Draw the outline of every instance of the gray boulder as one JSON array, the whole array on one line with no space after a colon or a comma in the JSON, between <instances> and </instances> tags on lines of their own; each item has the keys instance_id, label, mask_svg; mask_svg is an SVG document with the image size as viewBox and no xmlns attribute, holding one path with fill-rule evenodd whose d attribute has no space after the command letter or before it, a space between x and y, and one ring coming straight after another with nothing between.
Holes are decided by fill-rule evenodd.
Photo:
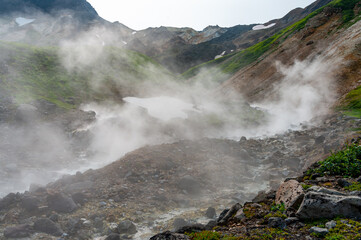
<instances>
[{"instance_id":1,"label":"gray boulder","mask_svg":"<svg viewBox=\"0 0 361 240\"><path fill-rule=\"evenodd\" d=\"M30 225L24 224L26 225L20 225L12 227L9 227L4 230L4 237L7 238L22 238L29 237L32 232L32 229Z\"/></svg>"},{"instance_id":2,"label":"gray boulder","mask_svg":"<svg viewBox=\"0 0 361 240\"><path fill-rule=\"evenodd\" d=\"M218 224L223 225L221 224L226 224L230 218L234 216L242 207L238 202L237 204L233 205L229 211L225 214L223 218L219 219Z\"/></svg>"},{"instance_id":3,"label":"gray boulder","mask_svg":"<svg viewBox=\"0 0 361 240\"><path fill-rule=\"evenodd\" d=\"M137 231L136 227L133 222L129 221L130 220L126 220L121 222L118 224L117 230L118 228L118 233L123 234L133 234L137 233Z\"/></svg>"},{"instance_id":4,"label":"gray boulder","mask_svg":"<svg viewBox=\"0 0 361 240\"><path fill-rule=\"evenodd\" d=\"M309 231L311 233L313 233L324 236L325 235L329 232L328 229L324 228L315 227L311 227Z\"/></svg>"},{"instance_id":5,"label":"gray boulder","mask_svg":"<svg viewBox=\"0 0 361 240\"><path fill-rule=\"evenodd\" d=\"M76 210L77 208L77 206L71 197L69 197L61 193L55 193L57 194L50 195L47 197L47 201L49 208L57 212L62 213L70 213Z\"/></svg>"},{"instance_id":6,"label":"gray boulder","mask_svg":"<svg viewBox=\"0 0 361 240\"><path fill-rule=\"evenodd\" d=\"M319 192L313 192L311 191L306 194L302 203L299 209L296 214L300 219L313 219L326 218L330 219L334 218L338 216L342 216L348 218L354 218L361 219L361 198L356 196L348 196L336 195Z\"/></svg>"},{"instance_id":7,"label":"gray boulder","mask_svg":"<svg viewBox=\"0 0 361 240\"><path fill-rule=\"evenodd\" d=\"M36 220L34 224L34 230L38 232L41 232L49 234L55 236L60 236L63 234L63 230L55 223L49 219L45 218L41 218L37 220Z\"/></svg>"}]
</instances>

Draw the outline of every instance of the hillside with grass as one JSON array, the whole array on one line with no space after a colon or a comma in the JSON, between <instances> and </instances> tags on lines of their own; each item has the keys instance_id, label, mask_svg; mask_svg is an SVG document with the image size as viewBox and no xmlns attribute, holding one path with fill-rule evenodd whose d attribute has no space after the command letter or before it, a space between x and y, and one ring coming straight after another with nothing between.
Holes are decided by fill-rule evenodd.
<instances>
[{"instance_id":1,"label":"hillside with grass","mask_svg":"<svg viewBox=\"0 0 361 240\"><path fill-rule=\"evenodd\" d=\"M215 67L223 73L232 75L241 69L251 64L254 64L261 61L273 52L279 49L282 44L288 39L296 35L306 28L318 28L319 23L313 26L309 24L313 18L321 15L327 11L339 14L338 29L346 29L355 23L360 20L359 4L358 0L335 0L313 12L301 20L287 27L265 40L239 52L230 54L223 57L200 65L192 68L181 74L187 79L194 77L203 69L207 69ZM327 34L335 34L335 30L334 32L330 32Z\"/></svg>"},{"instance_id":2,"label":"hillside with grass","mask_svg":"<svg viewBox=\"0 0 361 240\"><path fill-rule=\"evenodd\" d=\"M144 55L135 52L114 47L105 47L103 51L96 60L88 64L82 64L74 65L70 68L65 67L63 63L63 57L58 47L36 47L24 44L0 42L0 50L2 54L0 60L0 77L2 98L2 102L5 102L17 105L42 99L55 104L60 107L68 109L75 108L81 103L97 100L100 101L105 100L120 99L128 94L135 93L139 90L139 86L148 81L160 84L162 83L162 77L165 79L172 78L171 74L169 73L156 62Z\"/></svg>"}]
</instances>

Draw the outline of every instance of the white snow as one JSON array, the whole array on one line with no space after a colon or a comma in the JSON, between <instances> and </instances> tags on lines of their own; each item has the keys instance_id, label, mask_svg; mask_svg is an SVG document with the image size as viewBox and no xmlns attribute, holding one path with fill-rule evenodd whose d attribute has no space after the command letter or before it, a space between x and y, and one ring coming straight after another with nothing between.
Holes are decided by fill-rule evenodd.
<instances>
[{"instance_id":1,"label":"white snow","mask_svg":"<svg viewBox=\"0 0 361 240\"><path fill-rule=\"evenodd\" d=\"M217 59L223 57L225 55L226 51L224 51L219 55L215 56L214 60L215 59Z\"/></svg>"},{"instance_id":2,"label":"white snow","mask_svg":"<svg viewBox=\"0 0 361 240\"><path fill-rule=\"evenodd\" d=\"M267 29L272 27L276 25L276 23L273 23L266 26L264 25L257 25L252 28L254 30L258 30Z\"/></svg>"},{"instance_id":3,"label":"white snow","mask_svg":"<svg viewBox=\"0 0 361 240\"><path fill-rule=\"evenodd\" d=\"M15 19L15 21L20 27L26 25L35 21L35 19L29 19L21 17L19 17Z\"/></svg>"},{"instance_id":4,"label":"white snow","mask_svg":"<svg viewBox=\"0 0 361 240\"><path fill-rule=\"evenodd\" d=\"M161 97L146 98L128 97L122 99L126 102L147 109L149 115L161 120L166 121L175 118L179 118L186 119L188 116L186 112L189 111L199 112L195 109L193 104L187 103L179 99L165 96L159 96Z\"/></svg>"},{"instance_id":5,"label":"white snow","mask_svg":"<svg viewBox=\"0 0 361 240\"><path fill-rule=\"evenodd\" d=\"M137 32L135 30L133 33L132 31L132 35L136 34Z\"/></svg>"},{"instance_id":6,"label":"white snow","mask_svg":"<svg viewBox=\"0 0 361 240\"><path fill-rule=\"evenodd\" d=\"M121 42L125 45L127 45L127 42L123 41Z\"/></svg>"}]
</instances>

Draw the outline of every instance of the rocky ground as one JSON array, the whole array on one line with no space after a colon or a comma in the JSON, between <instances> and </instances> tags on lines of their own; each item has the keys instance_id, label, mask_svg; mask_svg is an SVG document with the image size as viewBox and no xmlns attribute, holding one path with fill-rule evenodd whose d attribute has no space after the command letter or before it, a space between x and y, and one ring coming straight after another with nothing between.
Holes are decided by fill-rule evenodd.
<instances>
[{"instance_id":1,"label":"rocky ground","mask_svg":"<svg viewBox=\"0 0 361 240\"><path fill-rule=\"evenodd\" d=\"M304 126L302 131L290 131L285 134L263 139L249 139L243 138L239 141L210 139L203 139L196 141L183 140L175 143L144 147L128 154L119 160L99 170L89 170L72 176L68 175L57 181L44 186L33 185L26 193L11 193L0 200L0 239L15 238L38 239L117 239L148 239L157 232L178 229L186 225L200 223L206 224L226 207L234 205L238 212L241 205L253 199L259 191L270 189L276 190L283 179L297 176L314 162L327 156L331 150L340 149L346 139L350 139L357 134L353 131L360 126L360 120L340 115L326 116L321 127ZM246 219L245 223L222 220L228 227L218 229L221 234L243 234L246 226L251 224L251 229L265 229L267 221L256 222L271 208L274 194L264 194L265 198L250 208L262 212L255 214L257 218ZM209 229L218 223L211 222ZM235 212L230 212L227 216L233 216ZM317 186L320 181L311 183Z\"/></svg>"}]
</instances>

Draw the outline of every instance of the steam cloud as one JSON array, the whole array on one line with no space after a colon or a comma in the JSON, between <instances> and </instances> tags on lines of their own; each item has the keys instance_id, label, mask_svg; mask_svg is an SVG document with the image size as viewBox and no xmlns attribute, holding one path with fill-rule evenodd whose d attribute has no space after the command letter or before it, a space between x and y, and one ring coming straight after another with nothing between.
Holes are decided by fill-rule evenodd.
<instances>
[{"instance_id":1,"label":"steam cloud","mask_svg":"<svg viewBox=\"0 0 361 240\"><path fill-rule=\"evenodd\" d=\"M2 158L1 164L8 164L10 158L15 165L9 167L17 170L22 182L14 182L13 186L2 184L5 188L0 189L0 194L23 189L31 182L44 183L54 178L34 173L34 168L44 173L43 169L63 169L62 173L72 173L90 168L98 168L118 159L128 152L149 144L158 144L177 141L181 139L195 139L205 137L238 139L242 136L256 137L280 133L323 114L333 99L331 67L335 65L324 57L319 57L313 60L297 61L290 68L277 63L278 70L284 75L283 80L275 86L273 95L278 98L254 104L258 109L251 108L236 92L233 96L214 96L214 88L216 84L214 72L203 71L193 83L186 83L176 78L160 67L145 61L139 64L140 69L138 76L127 72L127 61L134 61L134 53L117 49L121 44L116 33L103 28L96 27L80 34L75 39L63 41L59 44L59 55L65 68L70 72L85 74L93 91L103 95L103 100L95 102L84 102L82 109L86 111L93 111L97 114L95 122L77 129L73 134L78 135L84 134L89 141L86 145L77 148L76 142L59 128L47 123L41 123L35 128L30 124L11 126L4 124L0 127L7 130L11 138L1 141L0 148L11 145L14 153L18 148L23 153L30 153L32 157L17 157L12 153ZM156 104L164 107L169 101L169 97L179 100L192 108L184 111L188 118L184 119L180 118L163 120L149 114L148 109L123 101L124 97L152 98L158 97L165 100ZM169 109L160 107L165 111L161 114L166 116ZM217 77L228 78L218 71ZM11 170L3 174L11 174ZM28 170L23 166L29 166Z\"/></svg>"}]
</instances>

